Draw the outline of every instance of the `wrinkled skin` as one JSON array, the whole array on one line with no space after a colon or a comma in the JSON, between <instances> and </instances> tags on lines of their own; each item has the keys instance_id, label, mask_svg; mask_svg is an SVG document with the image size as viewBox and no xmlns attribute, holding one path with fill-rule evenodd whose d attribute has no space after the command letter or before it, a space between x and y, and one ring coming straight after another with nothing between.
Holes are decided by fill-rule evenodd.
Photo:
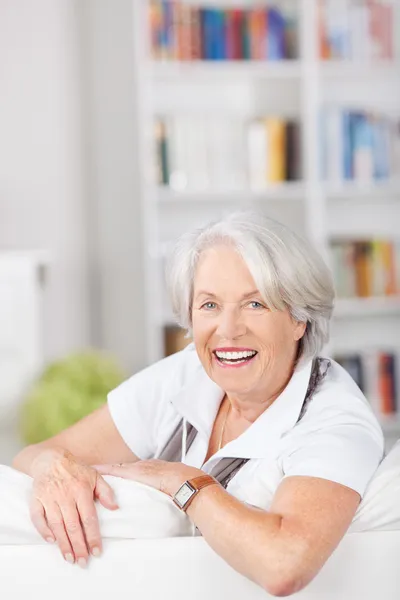
<instances>
[{"instance_id":1,"label":"wrinkled skin","mask_svg":"<svg viewBox=\"0 0 400 600\"><path fill-rule=\"evenodd\" d=\"M50 543L57 543L66 561L71 563L76 562L82 567L86 566L89 553L96 557L101 554L102 546L97 513L95 506L95 499L99 500L104 507L111 510L118 508L111 488L94 468L80 463L72 454L64 450L56 451L52 449L39 455L32 465L33 488L30 504L30 513L33 524L44 539Z\"/></svg>"}]
</instances>

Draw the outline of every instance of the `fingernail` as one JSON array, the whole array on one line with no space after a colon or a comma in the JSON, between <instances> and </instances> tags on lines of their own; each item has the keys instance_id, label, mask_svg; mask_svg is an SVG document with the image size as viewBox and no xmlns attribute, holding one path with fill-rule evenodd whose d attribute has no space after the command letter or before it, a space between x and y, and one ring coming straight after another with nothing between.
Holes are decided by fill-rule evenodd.
<instances>
[{"instance_id":1,"label":"fingernail","mask_svg":"<svg viewBox=\"0 0 400 600\"><path fill-rule=\"evenodd\" d=\"M92 550L92 555L95 557L99 557L101 553L100 549L97 547L93 547Z\"/></svg>"},{"instance_id":2,"label":"fingernail","mask_svg":"<svg viewBox=\"0 0 400 600\"><path fill-rule=\"evenodd\" d=\"M55 540L53 538L49 537L47 539L46 537L46 542L50 544L53 544Z\"/></svg>"},{"instance_id":3,"label":"fingernail","mask_svg":"<svg viewBox=\"0 0 400 600\"><path fill-rule=\"evenodd\" d=\"M86 567L87 563L86 559L82 557L80 558L79 558L77 562L79 566L79 567L84 568Z\"/></svg>"},{"instance_id":4,"label":"fingernail","mask_svg":"<svg viewBox=\"0 0 400 600\"><path fill-rule=\"evenodd\" d=\"M73 564L74 562L74 558L72 554L70 553L68 553L65 555L65 559L68 563Z\"/></svg>"}]
</instances>

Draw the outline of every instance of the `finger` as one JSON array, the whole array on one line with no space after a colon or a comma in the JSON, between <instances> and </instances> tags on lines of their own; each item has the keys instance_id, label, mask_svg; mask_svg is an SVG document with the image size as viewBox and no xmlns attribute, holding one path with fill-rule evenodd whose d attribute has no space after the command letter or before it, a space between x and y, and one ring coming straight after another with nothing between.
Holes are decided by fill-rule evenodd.
<instances>
[{"instance_id":1,"label":"finger","mask_svg":"<svg viewBox=\"0 0 400 600\"><path fill-rule=\"evenodd\" d=\"M98 517L93 498L91 495L86 495L77 500L77 508L82 526L87 548L92 556L100 556L102 549L102 544L99 524Z\"/></svg>"},{"instance_id":2,"label":"finger","mask_svg":"<svg viewBox=\"0 0 400 600\"><path fill-rule=\"evenodd\" d=\"M112 510L119 508L118 504L115 499L114 491L104 479L98 473L97 477L94 495L100 502L105 508Z\"/></svg>"},{"instance_id":3,"label":"finger","mask_svg":"<svg viewBox=\"0 0 400 600\"><path fill-rule=\"evenodd\" d=\"M68 502L70 503L60 504L60 507L62 514L66 532L68 536L76 561L80 567L85 567L88 559L88 550L85 539L79 513L76 504Z\"/></svg>"},{"instance_id":4,"label":"finger","mask_svg":"<svg viewBox=\"0 0 400 600\"><path fill-rule=\"evenodd\" d=\"M66 532L62 513L58 504L54 503L44 507L47 524L51 531L65 560L70 563L75 563L75 558L70 541Z\"/></svg>"},{"instance_id":5,"label":"finger","mask_svg":"<svg viewBox=\"0 0 400 600\"><path fill-rule=\"evenodd\" d=\"M49 527L46 520L45 514L45 510L41 502L37 498L33 498L30 503L30 517L33 524L39 533L47 542L51 543L55 543L55 538L52 531Z\"/></svg>"}]
</instances>

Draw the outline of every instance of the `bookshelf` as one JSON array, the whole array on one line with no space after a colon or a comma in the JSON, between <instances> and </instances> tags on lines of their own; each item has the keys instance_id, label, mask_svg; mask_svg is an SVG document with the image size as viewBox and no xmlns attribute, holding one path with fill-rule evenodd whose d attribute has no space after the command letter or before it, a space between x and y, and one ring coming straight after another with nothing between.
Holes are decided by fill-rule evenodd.
<instances>
[{"instance_id":1,"label":"bookshelf","mask_svg":"<svg viewBox=\"0 0 400 600\"><path fill-rule=\"evenodd\" d=\"M400 49L394 31L400 32L400 3L388 0L372 2L375 20L382 19L382 28L374 26L371 48L367 44L370 31L366 25L368 6L358 0L343 2L311 0L265 2L246 0L184 1L185 11L200 6L209 10L249 10L276 7L297 23L297 51L289 58L226 59L221 56L205 59L168 56L153 56L154 39L148 17L149 6L153 11L158 2L133 0L133 46L135 58L135 116L139 132L138 143L141 178L138 187L142 210L145 251L147 358L149 363L163 357L165 349L165 328L174 324L163 281L164 249L183 231L236 209L251 208L263 210L309 237L332 267L331 243L339 238L350 240L378 239L399 241L400 203L400 132L393 145L389 171L383 176L371 171L375 159L371 149L361 145L353 177L326 178L321 166L327 143L321 131L321 114L328 108L364 115L364 122L373 117L400 127ZM230 119L238 126L246 127L269 116L299 123L300 177L293 181L267 181L263 187L251 185L247 163L245 177L234 187L222 178L216 183L209 176L207 183L192 185L161 185L157 172L157 145L155 141L155 122L164 119L166 131L172 132L170 123L183 117L192 133L190 147L202 147L198 132L219 120ZM400 362L400 294L337 299L332 327L332 340L327 350L331 355L360 352L369 349L394 353ZM387 437L400 437L400 417L395 414L382 418ZM192 153L186 168L199 176L201 161ZM322 46L323 35L332 41L332 50ZM345 32L337 43L338 22ZM241 152L246 163L246 142L242 141ZM350 16L340 12L347 5L352 7ZM179 145L169 135L170 147ZM355 34L355 22L364 24ZM192 123L203 118L204 127ZM320 27L325 8L325 28ZM349 49L349 39L353 39L352 54Z\"/></svg>"}]
</instances>

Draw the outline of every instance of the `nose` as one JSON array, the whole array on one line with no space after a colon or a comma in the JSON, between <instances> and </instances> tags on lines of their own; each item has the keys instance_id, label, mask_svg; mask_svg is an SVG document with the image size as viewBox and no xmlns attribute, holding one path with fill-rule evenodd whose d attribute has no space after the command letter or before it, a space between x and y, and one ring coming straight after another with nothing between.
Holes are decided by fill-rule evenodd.
<instances>
[{"instance_id":1,"label":"nose","mask_svg":"<svg viewBox=\"0 0 400 600\"><path fill-rule=\"evenodd\" d=\"M246 326L244 322L239 308L234 306L227 306L221 311L218 318L218 322L217 333L222 340L233 340L243 336L246 332Z\"/></svg>"}]
</instances>

